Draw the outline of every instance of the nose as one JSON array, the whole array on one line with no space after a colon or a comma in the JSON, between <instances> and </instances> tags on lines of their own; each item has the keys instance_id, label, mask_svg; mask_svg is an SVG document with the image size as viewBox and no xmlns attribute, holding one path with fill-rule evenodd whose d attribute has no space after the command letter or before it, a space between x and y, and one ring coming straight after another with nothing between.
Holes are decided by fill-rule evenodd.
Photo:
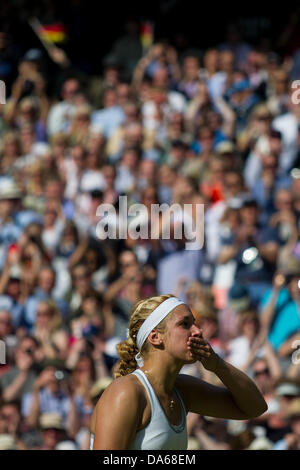
<instances>
[{"instance_id":1,"label":"nose","mask_svg":"<svg viewBox=\"0 0 300 470\"><path fill-rule=\"evenodd\" d=\"M193 324L191 328L191 336L196 337L201 337L202 335L202 329L199 328L195 325L197 324Z\"/></svg>"}]
</instances>

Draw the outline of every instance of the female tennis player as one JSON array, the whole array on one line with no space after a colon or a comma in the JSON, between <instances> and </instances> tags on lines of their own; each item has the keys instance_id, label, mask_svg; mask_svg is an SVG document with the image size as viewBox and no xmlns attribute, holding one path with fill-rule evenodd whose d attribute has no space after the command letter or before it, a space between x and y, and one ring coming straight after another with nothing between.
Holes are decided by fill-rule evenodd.
<instances>
[{"instance_id":1,"label":"female tennis player","mask_svg":"<svg viewBox=\"0 0 300 470\"><path fill-rule=\"evenodd\" d=\"M201 331L195 324L193 315L187 305L172 295L161 295L139 301L135 306L130 317L128 339L117 346L120 359L115 374L116 378L103 393L96 406L91 422L91 430L94 434L93 449L102 450L186 450L187 444L186 415L188 411L202 415L226 419L245 420L259 416L267 410L266 402L252 380L242 372L220 358L213 350L209 343L203 339ZM198 359L206 369L214 372L225 386L218 387L191 376L179 374L183 364L195 363Z\"/></svg>"}]
</instances>

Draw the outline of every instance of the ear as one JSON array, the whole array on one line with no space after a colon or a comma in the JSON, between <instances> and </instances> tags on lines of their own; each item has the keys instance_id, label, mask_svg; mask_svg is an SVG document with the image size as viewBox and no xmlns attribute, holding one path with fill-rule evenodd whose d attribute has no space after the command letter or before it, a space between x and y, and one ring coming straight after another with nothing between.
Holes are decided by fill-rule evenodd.
<instances>
[{"instance_id":1,"label":"ear","mask_svg":"<svg viewBox=\"0 0 300 470\"><path fill-rule=\"evenodd\" d=\"M156 330L152 330L149 335L148 337L148 341L153 345L156 346L160 346L162 343L162 337L161 333L160 333Z\"/></svg>"}]
</instances>

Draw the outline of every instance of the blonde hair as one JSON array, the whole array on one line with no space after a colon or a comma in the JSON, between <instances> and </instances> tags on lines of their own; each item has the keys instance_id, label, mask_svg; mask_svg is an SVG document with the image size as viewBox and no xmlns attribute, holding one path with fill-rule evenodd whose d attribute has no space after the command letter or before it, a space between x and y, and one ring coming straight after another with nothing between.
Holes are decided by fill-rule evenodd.
<instances>
[{"instance_id":1,"label":"blonde hair","mask_svg":"<svg viewBox=\"0 0 300 470\"><path fill-rule=\"evenodd\" d=\"M14 141L17 147L17 154L20 155L21 155L21 146L19 136L17 132L13 131L7 131L3 136L1 144L1 153L2 155L5 151L5 148L7 144L11 141Z\"/></svg>"},{"instance_id":2,"label":"blonde hair","mask_svg":"<svg viewBox=\"0 0 300 470\"><path fill-rule=\"evenodd\" d=\"M138 332L143 323L152 312L156 308L163 302L169 298L174 297L172 294L156 296L139 301L134 306L131 313L129 323L129 330L128 339L122 342L117 345L117 351L120 357L120 360L116 366L114 372L115 378L129 374L135 370L137 366L135 356L139 351L136 344L136 340ZM169 316L167 316L155 329L163 334L166 328L166 321ZM145 354L149 351L149 343L146 341L143 346L141 352Z\"/></svg>"},{"instance_id":3,"label":"blonde hair","mask_svg":"<svg viewBox=\"0 0 300 470\"><path fill-rule=\"evenodd\" d=\"M52 333L58 329L62 324L62 321L60 313L58 308L56 304L53 300L49 299L50 300L40 300L38 303L39 305L42 304L46 306L47 308L51 313L51 318L50 322L49 327L50 332Z\"/></svg>"}]
</instances>

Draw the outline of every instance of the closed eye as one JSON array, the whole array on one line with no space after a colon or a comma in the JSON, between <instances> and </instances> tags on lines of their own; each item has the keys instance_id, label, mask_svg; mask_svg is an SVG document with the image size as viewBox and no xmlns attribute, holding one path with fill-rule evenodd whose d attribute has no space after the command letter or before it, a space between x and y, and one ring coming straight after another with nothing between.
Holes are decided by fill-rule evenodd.
<instances>
[{"instance_id":1,"label":"closed eye","mask_svg":"<svg viewBox=\"0 0 300 470\"><path fill-rule=\"evenodd\" d=\"M193 323L194 323L194 319L188 318L185 319L179 324L185 327L186 328L190 328Z\"/></svg>"}]
</instances>

